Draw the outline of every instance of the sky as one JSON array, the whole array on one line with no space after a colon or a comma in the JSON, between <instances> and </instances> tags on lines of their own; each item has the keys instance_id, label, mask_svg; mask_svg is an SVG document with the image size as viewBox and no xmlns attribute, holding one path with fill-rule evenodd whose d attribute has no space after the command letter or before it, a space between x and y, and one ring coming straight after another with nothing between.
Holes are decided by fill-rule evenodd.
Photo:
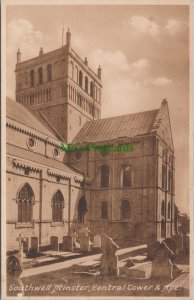
<instances>
[{"instance_id":1,"label":"sky","mask_svg":"<svg viewBox=\"0 0 194 300\"><path fill-rule=\"evenodd\" d=\"M6 48L7 96L15 99L15 76L16 52L19 47L22 54L22 61L37 56L42 46L45 53L58 48L62 46L62 27L71 29L72 47L83 59L87 56L89 66L97 72L97 66L101 64L103 89L102 94L102 117L113 116L159 108L162 100L166 98L168 102L170 114L176 161L175 186L175 200L181 212L189 213L189 75L189 7L184 5L73 5L8 5L6 12Z\"/></svg>"}]
</instances>

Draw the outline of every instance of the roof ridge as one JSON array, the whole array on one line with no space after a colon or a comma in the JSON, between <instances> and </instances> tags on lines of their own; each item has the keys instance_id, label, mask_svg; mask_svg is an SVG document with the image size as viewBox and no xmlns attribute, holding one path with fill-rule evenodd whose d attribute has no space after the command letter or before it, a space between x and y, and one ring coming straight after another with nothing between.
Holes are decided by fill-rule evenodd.
<instances>
[{"instance_id":1,"label":"roof ridge","mask_svg":"<svg viewBox=\"0 0 194 300\"><path fill-rule=\"evenodd\" d=\"M116 139L122 136L130 137L149 133L150 132L158 114L159 109L150 110L128 114L100 119L93 121L87 122L78 133L74 139L73 142L77 143L107 140Z\"/></svg>"},{"instance_id":2,"label":"roof ridge","mask_svg":"<svg viewBox=\"0 0 194 300\"><path fill-rule=\"evenodd\" d=\"M45 125L35 113L31 110L27 108L23 105L12 99L8 97L6 97L6 118L7 118L18 123L36 131L37 132L45 135L56 140L59 140L59 138L55 131L48 128ZM37 122L39 126L37 126L36 122ZM30 119L31 117L31 122L29 121Z\"/></svg>"},{"instance_id":3,"label":"roof ridge","mask_svg":"<svg viewBox=\"0 0 194 300\"><path fill-rule=\"evenodd\" d=\"M138 112L126 114L120 115L109 117L98 119L96 120L92 120L87 123L95 122L103 120L111 119L116 118L123 117L131 115L131 116L133 115L145 113L152 112L156 111L155 112L160 110L159 108L157 109L149 110Z\"/></svg>"}]
</instances>

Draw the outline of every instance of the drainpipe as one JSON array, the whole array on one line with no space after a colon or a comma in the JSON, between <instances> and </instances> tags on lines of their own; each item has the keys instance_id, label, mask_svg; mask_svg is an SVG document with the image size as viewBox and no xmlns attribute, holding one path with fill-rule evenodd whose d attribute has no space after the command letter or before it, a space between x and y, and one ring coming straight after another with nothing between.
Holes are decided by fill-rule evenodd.
<instances>
[{"instance_id":1,"label":"drainpipe","mask_svg":"<svg viewBox=\"0 0 194 300\"><path fill-rule=\"evenodd\" d=\"M158 140L156 135L155 134L155 139L156 147L155 152L156 150L156 213L155 217L156 225L156 238L158 238L157 232L158 216L158 194L159 196L158 189L158 168L159 158L158 154L159 156L158 145Z\"/></svg>"},{"instance_id":2,"label":"drainpipe","mask_svg":"<svg viewBox=\"0 0 194 300\"><path fill-rule=\"evenodd\" d=\"M39 210L39 245L41 245L42 241L42 206L43 190L43 179L42 172L43 172L41 169L40 174L40 196L39 207L40 205Z\"/></svg>"},{"instance_id":3,"label":"drainpipe","mask_svg":"<svg viewBox=\"0 0 194 300\"><path fill-rule=\"evenodd\" d=\"M71 177L69 180L69 203L68 218L68 236L70 236L70 232L71 230L70 231L71 227L70 229L71 225L71 186L72 188L71 181Z\"/></svg>"}]
</instances>

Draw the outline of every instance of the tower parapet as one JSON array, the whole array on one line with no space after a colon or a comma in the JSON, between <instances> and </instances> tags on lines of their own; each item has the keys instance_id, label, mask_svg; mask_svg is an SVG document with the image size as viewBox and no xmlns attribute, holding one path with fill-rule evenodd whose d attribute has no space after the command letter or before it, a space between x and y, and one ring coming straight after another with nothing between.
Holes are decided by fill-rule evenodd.
<instances>
[{"instance_id":1,"label":"tower parapet","mask_svg":"<svg viewBox=\"0 0 194 300\"><path fill-rule=\"evenodd\" d=\"M97 75L88 65L87 57L84 61L71 47L71 34L69 29L66 34L66 46L44 54L42 46L37 57L21 62L21 53L18 49L17 57L16 72L16 101L22 104L31 110L41 112L56 129L64 139L65 142L71 142L86 121L98 119L101 117L101 92L102 88L101 77L101 69L99 66Z\"/></svg>"}]
</instances>

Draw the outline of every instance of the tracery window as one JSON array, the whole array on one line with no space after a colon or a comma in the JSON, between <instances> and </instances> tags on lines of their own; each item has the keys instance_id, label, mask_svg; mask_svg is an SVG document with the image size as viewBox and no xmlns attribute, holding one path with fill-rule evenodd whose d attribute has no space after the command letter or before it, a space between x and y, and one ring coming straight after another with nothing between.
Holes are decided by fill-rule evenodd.
<instances>
[{"instance_id":1,"label":"tracery window","mask_svg":"<svg viewBox=\"0 0 194 300\"><path fill-rule=\"evenodd\" d=\"M34 195L33 191L31 187L27 182L20 190L18 194L17 200L18 202L18 223L31 223L32 221L32 207L34 200Z\"/></svg>"},{"instance_id":2,"label":"tracery window","mask_svg":"<svg viewBox=\"0 0 194 300\"><path fill-rule=\"evenodd\" d=\"M63 214L64 204L64 200L62 192L59 190L58 190L53 197L52 202L52 221L55 222L62 222L63 220Z\"/></svg>"}]
</instances>

